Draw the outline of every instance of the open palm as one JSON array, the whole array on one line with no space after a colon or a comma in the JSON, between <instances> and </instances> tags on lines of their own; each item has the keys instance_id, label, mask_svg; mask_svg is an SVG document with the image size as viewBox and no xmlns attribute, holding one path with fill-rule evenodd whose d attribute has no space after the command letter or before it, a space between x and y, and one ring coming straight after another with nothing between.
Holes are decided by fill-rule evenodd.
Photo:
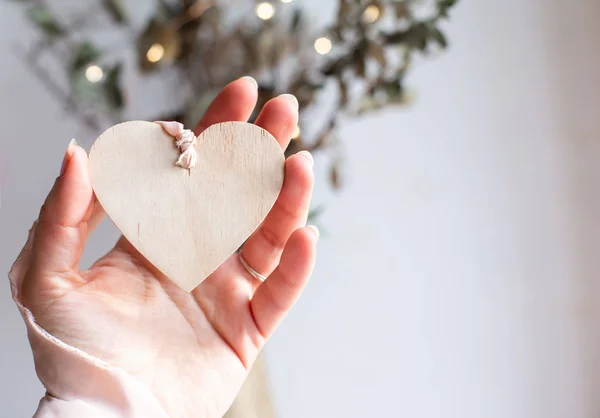
<instances>
[{"instance_id":1,"label":"open palm","mask_svg":"<svg viewBox=\"0 0 600 418\"><path fill-rule=\"evenodd\" d=\"M80 271L77 266L88 236L104 215L94 198L88 175L87 156L83 149L72 144L67 151L62 171L47 199L32 232L31 256L19 292L23 305L29 308L39 325L51 335L68 344L125 371L147 385L170 417L221 417L232 403L259 351L300 294L312 270L318 233L305 225L313 184L312 157L304 152L287 159L284 184L278 200L260 228L249 239L242 250L245 261L269 279L262 283L246 272L236 254L231 257L191 293L184 292L155 269L122 236L113 248L87 271ZM228 85L212 103L196 130L196 135L212 124L227 121L247 121L257 101L256 85L251 79L243 78ZM272 100L264 106L256 123L270 132L285 149L297 123L297 104L291 96L284 95Z\"/></svg>"}]
</instances>

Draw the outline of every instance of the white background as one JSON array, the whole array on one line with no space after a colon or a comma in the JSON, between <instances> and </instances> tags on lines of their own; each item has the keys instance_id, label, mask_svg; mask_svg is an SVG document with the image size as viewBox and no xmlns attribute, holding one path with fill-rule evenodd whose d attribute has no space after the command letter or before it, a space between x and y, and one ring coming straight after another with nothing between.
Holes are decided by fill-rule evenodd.
<instances>
[{"instance_id":1,"label":"white background","mask_svg":"<svg viewBox=\"0 0 600 418\"><path fill-rule=\"evenodd\" d=\"M330 196L320 161L316 201L328 204L322 220L329 234L321 240L316 273L304 296L266 348L276 403L281 418L417 417L422 418L596 418L600 413L600 165L600 3L594 0L571 2L546 0L462 1L457 7L448 28L451 52L419 66L409 80L418 97L411 109L385 111L377 116L346 123L342 131L347 159L348 184L341 195ZM0 174L2 199L0 213L0 272L9 269L44 198L58 172L64 150L77 128L15 57L10 45L29 36L17 7L0 4ZM30 417L43 391L36 379L22 321L13 305L7 282L0 294L0 396L2 417ZM115 230L106 222L89 248L88 259L105 251L115 239ZM309 7L317 14L322 1L310 0Z\"/></svg>"}]
</instances>

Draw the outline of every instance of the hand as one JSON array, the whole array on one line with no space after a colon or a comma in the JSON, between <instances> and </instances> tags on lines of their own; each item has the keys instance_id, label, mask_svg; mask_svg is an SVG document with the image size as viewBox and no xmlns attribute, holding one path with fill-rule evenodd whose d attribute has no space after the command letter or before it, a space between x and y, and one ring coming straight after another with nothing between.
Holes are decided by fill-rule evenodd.
<instances>
[{"instance_id":1,"label":"hand","mask_svg":"<svg viewBox=\"0 0 600 418\"><path fill-rule=\"evenodd\" d=\"M104 215L94 197L88 174L87 155L82 148L72 144L66 152L61 173L42 208L32 234L31 258L19 294L41 327L58 339L127 372L147 385L171 417L222 417L233 401L259 351L301 293L312 271L318 234L315 228L305 227L313 185L312 158L309 153L300 153L286 159L284 184L278 200L262 225L243 246L243 257L255 270L269 278L262 284L246 272L235 254L191 293L184 292L158 272L121 236L114 248L86 271L79 271L78 264L87 238ZM251 79L243 78L228 85L213 102L196 129L196 135L212 124L227 121L247 121L257 101L256 83ZM281 96L267 102L255 123L269 131L285 149L296 126L298 117L297 103L291 96Z\"/></svg>"}]
</instances>

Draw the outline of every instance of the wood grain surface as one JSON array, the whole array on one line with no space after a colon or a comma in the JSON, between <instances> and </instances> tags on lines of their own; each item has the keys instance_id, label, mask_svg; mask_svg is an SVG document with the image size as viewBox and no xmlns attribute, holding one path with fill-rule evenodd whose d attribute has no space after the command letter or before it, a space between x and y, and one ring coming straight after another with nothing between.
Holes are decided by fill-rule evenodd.
<instances>
[{"instance_id":1,"label":"wood grain surface","mask_svg":"<svg viewBox=\"0 0 600 418\"><path fill-rule=\"evenodd\" d=\"M200 135L197 142L198 164L189 170L175 165L179 152L172 138L156 122L132 121L116 125L106 131L94 142L89 155L92 184L98 200L117 227L139 252L160 271L186 291L193 290L241 245L261 223L276 201L283 183L285 158L281 147L267 131L252 124L240 122L227 122L211 126Z\"/></svg>"}]
</instances>

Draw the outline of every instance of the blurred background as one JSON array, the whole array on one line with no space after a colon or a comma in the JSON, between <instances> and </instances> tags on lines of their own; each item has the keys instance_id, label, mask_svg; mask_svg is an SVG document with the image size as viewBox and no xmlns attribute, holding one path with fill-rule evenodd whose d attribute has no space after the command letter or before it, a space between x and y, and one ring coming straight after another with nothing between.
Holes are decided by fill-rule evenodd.
<instances>
[{"instance_id":1,"label":"blurred background","mask_svg":"<svg viewBox=\"0 0 600 418\"><path fill-rule=\"evenodd\" d=\"M64 150L73 136L87 149L100 132L122 119L176 119L192 126L220 86L246 73L259 80L261 103L283 91L298 95L302 116L290 152L308 148L315 153L317 182L312 221L322 228L316 271L303 297L270 341L255 371L230 413L231 417L329 418L333 417L506 418L596 418L600 412L600 97L600 4L595 0L417 1L229 0L217 4L189 1L123 1L25 0L0 2L0 270L8 272L59 170ZM44 392L35 375L23 322L11 300L8 282L0 295L0 397L3 417L30 417ZM118 235L111 223L105 220L86 250L84 265L108 250Z\"/></svg>"}]
</instances>

